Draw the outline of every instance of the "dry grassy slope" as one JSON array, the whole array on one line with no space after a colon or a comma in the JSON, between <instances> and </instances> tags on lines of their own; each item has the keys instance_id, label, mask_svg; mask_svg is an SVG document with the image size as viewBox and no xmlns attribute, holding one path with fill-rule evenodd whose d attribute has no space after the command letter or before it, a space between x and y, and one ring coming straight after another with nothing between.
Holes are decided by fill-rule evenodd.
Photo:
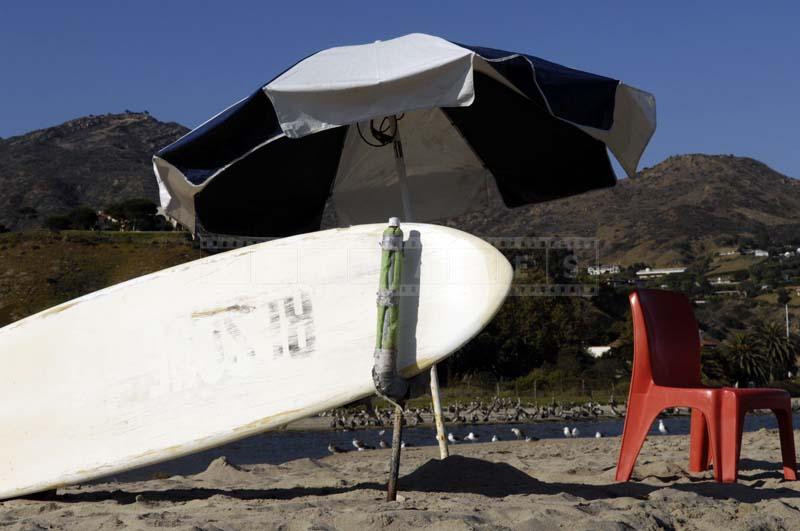
<instances>
[{"instance_id":1,"label":"dry grassy slope","mask_svg":"<svg viewBox=\"0 0 800 531\"><path fill-rule=\"evenodd\" d=\"M82 295L126 280L201 257L201 252L193 248L185 233L135 233L67 231L57 234L41 231L0 234L0 327L26 316Z\"/></svg>"},{"instance_id":2,"label":"dry grassy slope","mask_svg":"<svg viewBox=\"0 0 800 531\"><path fill-rule=\"evenodd\" d=\"M13 230L40 227L48 216L63 213L82 204L98 209L120 200L144 197L157 202L158 192L150 161L153 153L183 135L188 129L178 124L160 122L144 112L82 117L62 124L23 135L0 140L0 222ZM19 208L32 207L38 211L38 217L28 218L20 214Z\"/></svg>"},{"instance_id":3,"label":"dry grassy slope","mask_svg":"<svg viewBox=\"0 0 800 531\"><path fill-rule=\"evenodd\" d=\"M603 241L602 261L626 263L644 262L656 265L687 264L694 257L715 250L728 238L765 231L779 241L794 242L800 240L800 181L787 177L751 158L694 154L671 157L653 167L645 169L634 178L620 181L616 187L597 191L559 201L511 210L498 205L487 213L467 215L448 222L477 234L542 236L547 235L594 236Z\"/></svg>"}]
</instances>

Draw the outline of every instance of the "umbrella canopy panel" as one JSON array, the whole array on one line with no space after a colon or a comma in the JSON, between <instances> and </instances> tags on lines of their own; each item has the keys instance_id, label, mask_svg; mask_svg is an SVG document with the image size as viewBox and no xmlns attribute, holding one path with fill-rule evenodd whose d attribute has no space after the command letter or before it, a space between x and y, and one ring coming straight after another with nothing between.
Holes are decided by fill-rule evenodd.
<instances>
[{"instance_id":1,"label":"umbrella canopy panel","mask_svg":"<svg viewBox=\"0 0 800 531\"><path fill-rule=\"evenodd\" d=\"M166 212L194 231L200 228L214 233L262 236L284 236L319 229L325 203L331 196L341 224L376 222L403 211L394 148L382 129L386 116L397 116L408 188L416 220L435 220L482 208L487 203L489 179L494 179L506 205L513 207L567 196L616 183L606 148L612 151L628 174L632 174L655 127L655 104L652 96L612 79L571 69L528 55L456 44L435 37L415 34L384 42L330 49L311 56L158 153L153 162Z\"/></svg>"}]
</instances>

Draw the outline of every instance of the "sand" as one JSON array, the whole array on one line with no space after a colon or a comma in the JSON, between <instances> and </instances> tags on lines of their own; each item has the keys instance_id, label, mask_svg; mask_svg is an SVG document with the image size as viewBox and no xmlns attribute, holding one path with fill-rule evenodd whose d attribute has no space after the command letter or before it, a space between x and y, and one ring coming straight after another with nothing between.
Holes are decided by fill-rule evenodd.
<instances>
[{"instance_id":1,"label":"sand","mask_svg":"<svg viewBox=\"0 0 800 531\"><path fill-rule=\"evenodd\" d=\"M540 529L601 530L632 529L800 529L800 482L784 482L780 471L778 437L772 429L745 434L740 483L723 485L712 482L710 473L691 474L686 471L688 438L684 436L656 436L648 438L637 465L632 483L618 484L613 481L619 438L469 443L452 446L452 457L439 462L437 447L404 449L398 502L383 502L389 449L332 455L319 460L301 459L278 465L257 464L240 467L221 457L199 474L128 483L105 482L62 489L45 500L21 499L0 502L0 530L91 529L261 530L266 529L306 530L427 529L439 530ZM800 444L800 431L794 435Z\"/></svg>"}]
</instances>

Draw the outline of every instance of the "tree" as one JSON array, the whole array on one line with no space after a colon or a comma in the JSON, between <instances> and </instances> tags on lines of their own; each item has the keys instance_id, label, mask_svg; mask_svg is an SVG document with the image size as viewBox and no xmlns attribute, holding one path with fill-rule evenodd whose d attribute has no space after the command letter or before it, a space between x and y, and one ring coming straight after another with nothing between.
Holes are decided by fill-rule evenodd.
<instances>
[{"instance_id":1,"label":"tree","mask_svg":"<svg viewBox=\"0 0 800 531\"><path fill-rule=\"evenodd\" d=\"M17 213L21 215L27 219L33 219L37 217L38 213L35 208L28 206L18 208Z\"/></svg>"},{"instance_id":2,"label":"tree","mask_svg":"<svg viewBox=\"0 0 800 531\"><path fill-rule=\"evenodd\" d=\"M86 230L94 228L97 223L97 214L90 208L84 206L73 209L67 215L70 221L70 228L80 230Z\"/></svg>"},{"instance_id":3,"label":"tree","mask_svg":"<svg viewBox=\"0 0 800 531\"><path fill-rule=\"evenodd\" d=\"M782 289L777 290L777 300L778 304L783 305L790 303L791 298L790 293L784 288L780 288Z\"/></svg>"},{"instance_id":4,"label":"tree","mask_svg":"<svg viewBox=\"0 0 800 531\"><path fill-rule=\"evenodd\" d=\"M716 348L703 348L701 352L701 357L702 375L706 381L713 383L724 382L727 380L726 365L723 352Z\"/></svg>"},{"instance_id":5,"label":"tree","mask_svg":"<svg viewBox=\"0 0 800 531\"><path fill-rule=\"evenodd\" d=\"M745 333L735 333L731 339L725 345L725 356L730 364L733 375L736 380L752 380L756 382L764 381L766 374L766 368L767 362L766 358L759 349L754 339L749 335Z\"/></svg>"},{"instance_id":6,"label":"tree","mask_svg":"<svg viewBox=\"0 0 800 531\"><path fill-rule=\"evenodd\" d=\"M46 219L44 224L46 228L50 230L55 231L65 230L70 228L70 219L66 216L51 216Z\"/></svg>"},{"instance_id":7,"label":"tree","mask_svg":"<svg viewBox=\"0 0 800 531\"><path fill-rule=\"evenodd\" d=\"M130 199L119 203L113 204L105 210L109 215L118 220L124 225L131 230L153 230L157 225L157 207L152 201L145 199Z\"/></svg>"},{"instance_id":8,"label":"tree","mask_svg":"<svg viewBox=\"0 0 800 531\"><path fill-rule=\"evenodd\" d=\"M769 381L773 382L775 373L785 375L789 371L794 369L796 355L794 344L786 337L784 329L778 324L771 322L761 321L756 328L756 335L755 339L758 348L760 348L767 361L768 367Z\"/></svg>"}]
</instances>

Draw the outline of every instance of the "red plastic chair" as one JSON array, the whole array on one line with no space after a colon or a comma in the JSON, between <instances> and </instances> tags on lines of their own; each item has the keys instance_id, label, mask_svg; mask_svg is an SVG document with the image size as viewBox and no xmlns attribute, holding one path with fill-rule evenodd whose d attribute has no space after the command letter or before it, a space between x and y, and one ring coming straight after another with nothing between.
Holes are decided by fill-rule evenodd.
<instances>
[{"instance_id":1,"label":"red plastic chair","mask_svg":"<svg viewBox=\"0 0 800 531\"><path fill-rule=\"evenodd\" d=\"M630 296L634 333L634 359L629 399L616 475L617 481L628 481L646 436L657 416L665 409L671 407L687 407L692 409L690 444L690 471L705 471L713 460L716 481L733 482L737 480L743 417L746 412L755 409L772 409L778 417L785 479L796 480L796 465L789 393L776 389L761 389L707 388L701 384L700 343L699 331L690 303L684 295L663 290L635 290Z\"/></svg>"}]
</instances>

